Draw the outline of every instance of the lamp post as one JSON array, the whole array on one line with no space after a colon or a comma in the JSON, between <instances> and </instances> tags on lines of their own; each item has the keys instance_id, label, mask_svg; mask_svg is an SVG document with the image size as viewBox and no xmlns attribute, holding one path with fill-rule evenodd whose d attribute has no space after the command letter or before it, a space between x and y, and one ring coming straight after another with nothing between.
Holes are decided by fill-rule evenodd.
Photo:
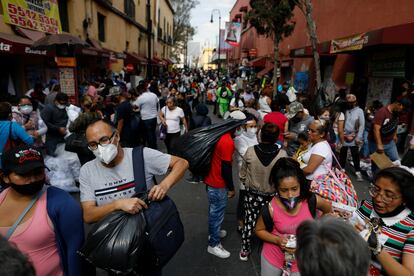
<instances>
[{"instance_id":1,"label":"lamp post","mask_svg":"<svg viewBox=\"0 0 414 276\"><path fill-rule=\"evenodd\" d=\"M152 30L151 11L151 1L149 0L147 0L146 8L147 8L146 12L147 16L147 49L148 55L147 60L148 58L147 73L147 77L148 79L152 79L152 47L151 43L152 37Z\"/></svg>"},{"instance_id":2,"label":"lamp post","mask_svg":"<svg viewBox=\"0 0 414 276\"><path fill-rule=\"evenodd\" d=\"M220 59L221 55L220 53L221 51L221 41L220 37L221 27L221 13L219 9L213 9L211 12L211 18L210 22L213 23L213 16L214 12L217 12L219 17L219 28L218 45L218 71L220 75L221 63Z\"/></svg>"}]
</instances>

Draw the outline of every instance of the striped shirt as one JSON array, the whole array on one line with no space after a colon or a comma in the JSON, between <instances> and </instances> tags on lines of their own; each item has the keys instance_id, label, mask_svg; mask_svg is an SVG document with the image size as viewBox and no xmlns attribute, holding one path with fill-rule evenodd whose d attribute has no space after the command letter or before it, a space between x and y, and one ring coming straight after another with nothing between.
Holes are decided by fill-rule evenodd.
<instances>
[{"instance_id":1,"label":"striped shirt","mask_svg":"<svg viewBox=\"0 0 414 276\"><path fill-rule=\"evenodd\" d=\"M394 217L388 218L382 218L384 224L382 227L382 232L387 238L387 239L384 245L384 250L390 254L394 259L400 263L402 263L403 254L407 254L414 255L414 213L407 208ZM356 214L365 221L373 217L378 217L378 216L373 209L372 201L365 200L361 202L361 205Z\"/></svg>"}]
</instances>

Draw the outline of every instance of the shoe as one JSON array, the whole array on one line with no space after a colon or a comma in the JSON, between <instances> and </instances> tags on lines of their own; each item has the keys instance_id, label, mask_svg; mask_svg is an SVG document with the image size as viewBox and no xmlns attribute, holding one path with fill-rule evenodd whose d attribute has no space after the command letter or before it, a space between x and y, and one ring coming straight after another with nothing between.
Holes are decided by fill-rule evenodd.
<instances>
[{"instance_id":1,"label":"shoe","mask_svg":"<svg viewBox=\"0 0 414 276\"><path fill-rule=\"evenodd\" d=\"M241 250L239 254L239 257L241 261L248 261L248 258L250 254L250 252Z\"/></svg>"},{"instance_id":2,"label":"shoe","mask_svg":"<svg viewBox=\"0 0 414 276\"><path fill-rule=\"evenodd\" d=\"M357 171L358 172L355 172L356 177L358 182L363 182L364 180L362 175L361 172Z\"/></svg>"},{"instance_id":3,"label":"shoe","mask_svg":"<svg viewBox=\"0 0 414 276\"><path fill-rule=\"evenodd\" d=\"M231 257L230 256L230 252L226 251L221 244L218 244L218 245L214 247L208 246L207 251L209 253L223 259Z\"/></svg>"},{"instance_id":4,"label":"shoe","mask_svg":"<svg viewBox=\"0 0 414 276\"><path fill-rule=\"evenodd\" d=\"M219 232L219 238L223 239L224 238L227 236L227 231L223 229L222 228ZM208 235L208 239L210 239L210 235Z\"/></svg>"}]
</instances>

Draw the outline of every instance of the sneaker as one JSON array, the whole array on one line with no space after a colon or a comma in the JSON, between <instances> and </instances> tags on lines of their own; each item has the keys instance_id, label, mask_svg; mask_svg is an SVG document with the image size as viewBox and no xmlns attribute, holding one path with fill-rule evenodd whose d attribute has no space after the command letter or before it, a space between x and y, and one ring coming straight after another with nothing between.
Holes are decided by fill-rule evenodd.
<instances>
[{"instance_id":1,"label":"sneaker","mask_svg":"<svg viewBox=\"0 0 414 276\"><path fill-rule=\"evenodd\" d=\"M223 239L224 238L227 236L227 231L223 229L222 228L219 232L219 238ZM210 239L210 235L208 235L208 239Z\"/></svg>"},{"instance_id":2,"label":"sneaker","mask_svg":"<svg viewBox=\"0 0 414 276\"><path fill-rule=\"evenodd\" d=\"M250 254L250 252L241 250L239 254L239 257L241 261L248 261L248 258Z\"/></svg>"},{"instance_id":3,"label":"sneaker","mask_svg":"<svg viewBox=\"0 0 414 276\"><path fill-rule=\"evenodd\" d=\"M363 182L364 180L362 175L361 172L357 171L358 172L355 172L356 177L358 182Z\"/></svg>"},{"instance_id":4,"label":"sneaker","mask_svg":"<svg viewBox=\"0 0 414 276\"><path fill-rule=\"evenodd\" d=\"M226 251L221 244L218 244L218 245L214 247L208 246L207 251L209 253L223 259L231 257L230 256L230 252Z\"/></svg>"}]
</instances>

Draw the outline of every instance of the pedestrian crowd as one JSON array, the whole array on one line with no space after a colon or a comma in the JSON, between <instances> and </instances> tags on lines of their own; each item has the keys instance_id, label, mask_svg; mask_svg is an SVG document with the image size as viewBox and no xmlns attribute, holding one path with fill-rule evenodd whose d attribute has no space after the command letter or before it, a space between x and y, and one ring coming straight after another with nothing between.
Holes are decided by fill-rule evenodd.
<instances>
[{"instance_id":1,"label":"pedestrian crowd","mask_svg":"<svg viewBox=\"0 0 414 276\"><path fill-rule=\"evenodd\" d=\"M59 81L52 79L46 89L40 83L19 99L0 102L0 167L1 171L0 204L0 275L93 275L96 269L79 254L85 242L84 224L98 224L115 211L137 216L150 208L152 202L164 202L168 197L168 193L192 165L192 161L183 159L177 149L182 137L213 126L210 111L225 121L238 122L237 126L228 129L211 148L208 173L202 175L192 170L188 183L205 183L208 202L208 237L207 252L224 260L231 256L221 243L228 233L222 226L228 201L238 193L236 230L240 233L240 261L247 261L251 257L254 234L261 242L261 275L414 275L414 138L406 144L410 119L412 87L405 82L400 96L390 103L382 104L378 99L364 109L359 106L357 96L341 88L332 104L317 109L305 94L299 93L288 83L281 85L275 95L266 75L262 80L251 80L234 75L225 76L213 70L177 70L153 79L134 83L119 75L81 85L79 102L60 91ZM369 199L359 202L358 206L343 206L321 191L320 185L343 188L350 180L347 174L354 174L357 182L369 182ZM144 267L133 271L131 275L161 275L162 267ZM357 202L352 183L343 193ZM136 160L135 148L141 148L142 160ZM80 192L80 203L72 196L67 192ZM146 191L146 198L137 196L137 191Z\"/></svg>"}]
</instances>

